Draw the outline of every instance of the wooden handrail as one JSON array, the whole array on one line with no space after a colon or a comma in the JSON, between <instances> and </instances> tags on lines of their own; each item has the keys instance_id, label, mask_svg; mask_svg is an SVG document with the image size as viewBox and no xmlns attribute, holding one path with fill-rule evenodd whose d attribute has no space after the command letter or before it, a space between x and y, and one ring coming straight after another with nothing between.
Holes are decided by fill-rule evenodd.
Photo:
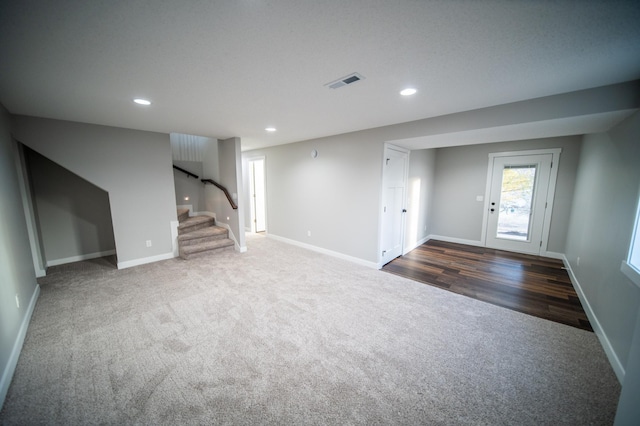
<instances>
[{"instance_id":1,"label":"wooden handrail","mask_svg":"<svg viewBox=\"0 0 640 426\"><path fill-rule=\"evenodd\" d=\"M186 174L187 174L188 177L193 177L197 179L200 177L186 170L175 165L173 165L173 168Z\"/></svg>"},{"instance_id":2,"label":"wooden handrail","mask_svg":"<svg viewBox=\"0 0 640 426\"><path fill-rule=\"evenodd\" d=\"M216 182L211 179L201 179L201 180L204 184L208 183L212 184L222 190L226 196L231 206L234 210L238 208L236 204L233 200L227 189L223 186Z\"/></svg>"}]
</instances>

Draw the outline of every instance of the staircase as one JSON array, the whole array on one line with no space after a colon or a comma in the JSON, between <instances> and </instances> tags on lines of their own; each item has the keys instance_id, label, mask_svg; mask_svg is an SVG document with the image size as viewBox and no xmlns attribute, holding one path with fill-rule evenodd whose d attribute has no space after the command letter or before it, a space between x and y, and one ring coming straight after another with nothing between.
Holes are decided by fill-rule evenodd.
<instances>
[{"instance_id":1,"label":"staircase","mask_svg":"<svg viewBox=\"0 0 640 426\"><path fill-rule=\"evenodd\" d=\"M220 226L216 226L214 218L207 216L197 216L189 217L189 209L177 209L179 223L178 230L178 244L180 257L187 260L197 256L201 256L225 250L233 249L235 242L228 238L228 230Z\"/></svg>"}]
</instances>

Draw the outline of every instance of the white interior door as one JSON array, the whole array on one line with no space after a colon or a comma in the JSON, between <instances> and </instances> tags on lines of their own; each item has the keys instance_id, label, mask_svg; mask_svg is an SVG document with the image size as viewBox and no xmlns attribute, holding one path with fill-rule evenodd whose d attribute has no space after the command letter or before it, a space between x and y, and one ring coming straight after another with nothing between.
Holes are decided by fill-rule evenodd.
<instances>
[{"instance_id":1,"label":"white interior door","mask_svg":"<svg viewBox=\"0 0 640 426\"><path fill-rule=\"evenodd\" d=\"M405 208L405 190L407 177L408 153L399 149L387 146L385 152L383 170L382 243L382 263L385 264L402 254L403 245Z\"/></svg>"},{"instance_id":2,"label":"white interior door","mask_svg":"<svg viewBox=\"0 0 640 426\"><path fill-rule=\"evenodd\" d=\"M489 190L487 224L486 247L539 255L546 236L542 234L545 229L545 219L549 220L547 213L549 191L552 173L553 154L543 154L502 156L494 157L489 178Z\"/></svg>"},{"instance_id":3,"label":"white interior door","mask_svg":"<svg viewBox=\"0 0 640 426\"><path fill-rule=\"evenodd\" d=\"M250 169L250 182L252 231L256 233L266 231L266 211L265 204L266 200L265 195L265 176L264 159L258 159L249 161Z\"/></svg>"}]
</instances>

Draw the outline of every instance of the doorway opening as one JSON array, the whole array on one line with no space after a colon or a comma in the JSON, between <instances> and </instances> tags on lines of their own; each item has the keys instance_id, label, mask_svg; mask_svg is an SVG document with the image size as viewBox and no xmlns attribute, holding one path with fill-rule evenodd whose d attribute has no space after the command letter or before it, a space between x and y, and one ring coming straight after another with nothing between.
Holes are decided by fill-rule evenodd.
<instances>
[{"instance_id":1,"label":"doorway opening","mask_svg":"<svg viewBox=\"0 0 640 426\"><path fill-rule=\"evenodd\" d=\"M251 216L251 232L256 233L266 232L266 221L265 166L265 158L260 158L249 160L249 169Z\"/></svg>"},{"instance_id":2,"label":"doorway opening","mask_svg":"<svg viewBox=\"0 0 640 426\"><path fill-rule=\"evenodd\" d=\"M385 144L383 162L383 178L381 222L382 226L381 239L381 266L402 255L404 247L404 230L406 211L406 185L408 178L408 166L409 150Z\"/></svg>"}]
</instances>

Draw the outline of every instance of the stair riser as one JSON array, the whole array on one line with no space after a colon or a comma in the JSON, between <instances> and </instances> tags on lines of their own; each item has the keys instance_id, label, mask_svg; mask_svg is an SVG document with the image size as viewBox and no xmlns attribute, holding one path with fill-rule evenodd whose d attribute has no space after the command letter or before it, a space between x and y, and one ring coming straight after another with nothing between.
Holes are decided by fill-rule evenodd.
<instances>
[{"instance_id":1,"label":"stair riser","mask_svg":"<svg viewBox=\"0 0 640 426\"><path fill-rule=\"evenodd\" d=\"M181 235L201 229L210 227L214 225L214 223L213 219L209 222L201 223L178 229L178 235Z\"/></svg>"},{"instance_id":2,"label":"stair riser","mask_svg":"<svg viewBox=\"0 0 640 426\"><path fill-rule=\"evenodd\" d=\"M199 252L190 254L187 254L181 253L180 256L182 259L187 260L200 257L205 257L213 254L222 252L227 251L231 251L235 250L233 245L229 245L229 246L212 249Z\"/></svg>"},{"instance_id":3,"label":"stair riser","mask_svg":"<svg viewBox=\"0 0 640 426\"><path fill-rule=\"evenodd\" d=\"M188 213L183 215L178 216L178 221L181 222L182 222L189 218L189 214Z\"/></svg>"},{"instance_id":4,"label":"stair riser","mask_svg":"<svg viewBox=\"0 0 640 426\"><path fill-rule=\"evenodd\" d=\"M196 238L184 240L179 240L179 245L182 247L190 246L212 241L223 239L227 239L228 237L228 233L225 234Z\"/></svg>"}]
</instances>

